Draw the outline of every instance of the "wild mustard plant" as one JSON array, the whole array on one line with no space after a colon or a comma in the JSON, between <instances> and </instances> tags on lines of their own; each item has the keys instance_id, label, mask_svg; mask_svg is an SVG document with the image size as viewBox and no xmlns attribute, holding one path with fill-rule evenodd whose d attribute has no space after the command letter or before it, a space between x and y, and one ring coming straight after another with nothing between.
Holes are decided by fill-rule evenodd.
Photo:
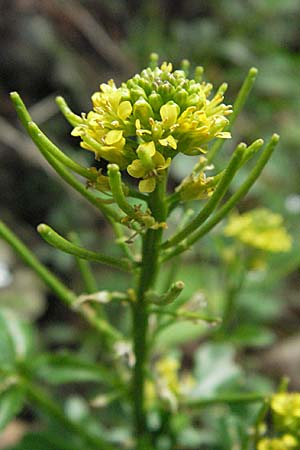
<instances>
[{"instance_id":1,"label":"wild mustard plant","mask_svg":"<svg viewBox=\"0 0 300 450\"><path fill-rule=\"evenodd\" d=\"M72 112L63 98L59 97L57 102L62 112L73 128L71 134L80 140L81 147L94 153L96 159L107 163L106 168L99 170L95 167L84 167L69 157L52 142L33 121L19 95L14 92L11 97L21 122L41 153L62 179L94 206L111 224L116 236L116 243L123 254L119 258L96 251L83 248L78 242L63 237L46 224L39 225L38 232L51 245L62 251L75 256L81 263L85 274L90 270L86 261L95 261L134 275L132 286L127 292L96 291L90 277L86 277L86 292L79 295L68 288L41 263L4 224L0 222L0 237L8 242L28 265L32 267L40 277L64 303L83 317L100 335L107 349L107 357L117 354L126 360L125 367L118 369L122 388L113 395L121 402L131 405L132 446L138 450L154 450L156 437L149 431L148 410L155 400L161 411L200 406L202 401L191 398L180 388L179 361L168 356L153 355L152 349L153 337L161 325L160 316L167 315L173 321L182 317L194 321L216 322L218 318L205 316L201 311L190 312L176 306L176 301L184 287L183 281L170 282L165 292L157 292L155 285L158 273L168 260L173 260L212 230L247 193L259 176L272 154L280 138L275 133L263 148L264 143L261 138L249 144L241 143L232 151L227 166L215 174L212 163L225 140L230 140L232 126L250 91L257 73L256 69L251 69L232 107L223 102L227 84L223 84L215 91L210 83L202 81L203 68L197 66L191 79L189 64L185 60L180 70L174 70L171 63L157 64L157 55L152 55L150 66L118 87L113 80L101 85L99 91L92 95L92 111L78 115ZM23 373L19 380L31 399L63 423L65 427L81 437L89 449L115 449L109 437L101 438L89 435L84 428L73 424L43 392L31 384ZM168 185L168 175L174 159L178 154L200 157L191 173L170 193ZM130 309L132 318L131 331L125 334L108 320L105 310L106 302L122 302ZM176 207L181 211L188 200L198 200L194 216L173 234L168 234L168 217ZM231 181L245 164L260 152L255 164L234 194L230 190ZM251 393L232 400L246 403L262 401L263 395ZM205 403L231 402L232 398L222 397ZM170 304L175 305L172 309L167 309ZM85 180L78 179L73 172ZM150 366L154 375L150 376ZM227 193L226 200L220 203Z\"/></svg>"}]
</instances>

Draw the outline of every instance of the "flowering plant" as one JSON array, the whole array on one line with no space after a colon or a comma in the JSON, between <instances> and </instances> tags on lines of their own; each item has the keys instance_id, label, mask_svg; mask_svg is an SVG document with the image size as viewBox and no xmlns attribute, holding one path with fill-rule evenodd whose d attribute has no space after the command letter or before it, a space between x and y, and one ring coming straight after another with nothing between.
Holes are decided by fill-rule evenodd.
<instances>
[{"instance_id":1,"label":"flowering plant","mask_svg":"<svg viewBox=\"0 0 300 450\"><path fill-rule=\"evenodd\" d=\"M103 346L107 349L108 368L103 368L104 377L112 386L113 392L95 400L95 404L107 405L113 398L132 414L133 432L120 445L141 450L158 448L159 438L165 428L153 432L149 423L153 404L164 418L181 409L197 407L202 402L191 394L194 380L179 373L180 365L178 357L160 354L152 349L157 334L170 323L166 318L187 320L194 322L219 323L221 318L204 314L200 307L191 312L181 304L179 296L184 288L184 282L171 280L165 291L158 291L156 285L157 276L167 262L173 260L210 232L247 193L259 176L273 152L279 138L275 133L264 147L263 139L259 139L248 145L241 143L233 150L228 164L221 170L214 173L212 164L224 141L231 139L231 128L247 97L257 73L256 69L251 69L232 107L223 103L227 84L223 84L212 94L214 86L202 80L203 68L196 67L193 78L189 78L189 63L184 61L180 70L174 70L170 63L157 64L157 55L152 55L150 66L118 87L111 80L92 96L93 109L89 113L80 115L73 113L63 98L58 97L57 102L62 112L73 128L72 135L80 138L81 147L94 153L96 159L103 163L102 168L82 166L62 152L35 124L19 95L14 92L11 97L21 122L41 153L62 179L94 206L112 225L120 251L119 257L84 248L76 241L67 239L45 224L38 225L38 232L50 245L77 258L86 282L85 292L79 295L68 288L35 257L27 247L1 222L0 237L8 242L61 300L88 322L101 337ZM51 399L43 392L33 387L28 378L29 368L25 351L13 369L4 365L1 369L6 386L12 385L18 387L44 410L53 415L69 430L80 437L85 449L116 449L107 432L97 436L89 433L81 426L70 421ZM88 261L95 261L134 275L132 286L126 292L99 290L93 280ZM172 167L172 161L180 155L199 157L192 171L171 192L168 185L168 176ZM106 316L105 304L109 302L127 306L131 314L132 326L125 331L120 329ZM240 187L221 204L236 174L252 158L259 152L260 156ZM189 200L195 201L194 217L190 219L184 213L181 222L173 234L169 232L169 218L175 209L182 211ZM265 396L248 393L238 399L242 402L261 402ZM231 398L210 398L211 403L231 403ZM233 225L228 224L227 234L232 235ZM115 381L114 370L118 371L119 379ZM73 173L84 179L84 184ZM113 370L107 374L109 366Z\"/></svg>"}]
</instances>

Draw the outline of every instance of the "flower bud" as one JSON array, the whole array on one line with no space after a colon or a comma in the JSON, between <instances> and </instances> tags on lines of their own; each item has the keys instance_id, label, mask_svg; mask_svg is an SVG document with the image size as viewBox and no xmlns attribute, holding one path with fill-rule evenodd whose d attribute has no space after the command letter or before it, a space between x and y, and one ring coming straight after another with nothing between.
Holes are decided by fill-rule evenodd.
<instances>
[{"instance_id":1,"label":"flower bud","mask_svg":"<svg viewBox=\"0 0 300 450\"><path fill-rule=\"evenodd\" d=\"M168 97L172 96L175 91L175 89L170 83L166 82L163 82L158 88L158 92L161 96L162 98L167 97Z\"/></svg>"},{"instance_id":2,"label":"flower bud","mask_svg":"<svg viewBox=\"0 0 300 450\"><path fill-rule=\"evenodd\" d=\"M151 106L155 112L159 111L159 110L163 104L163 101L161 97L158 93L154 92L151 92L153 93L149 95L148 100Z\"/></svg>"},{"instance_id":3,"label":"flower bud","mask_svg":"<svg viewBox=\"0 0 300 450\"><path fill-rule=\"evenodd\" d=\"M146 94L144 90L144 89L137 85L131 89L131 99L134 103L135 102L141 97L145 99L147 98Z\"/></svg>"},{"instance_id":4,"label":"flower bud","mask_svg":"<svg viewBox=\"0 0 300 450\"><path fill-rule=\"evenodd\" d=\"M173 97L175 102L181 107L185 106L187 102L188 98L188 93L183 89L179 89L174 93L174 97Z\"/></svg>"},{"instance_id":5,"label":"flower bud","mask_svg":"<svg viewBox=\"0 0 300 450\"><path fill-rule=\"evenodd\" d=\"M150 117L153 117L153 111L150 105L144 98L140 98L135 102L134 106L133 111L135 118L140 120L141 122L146 123L147 123Z\"/></svg>"}]
</instances>

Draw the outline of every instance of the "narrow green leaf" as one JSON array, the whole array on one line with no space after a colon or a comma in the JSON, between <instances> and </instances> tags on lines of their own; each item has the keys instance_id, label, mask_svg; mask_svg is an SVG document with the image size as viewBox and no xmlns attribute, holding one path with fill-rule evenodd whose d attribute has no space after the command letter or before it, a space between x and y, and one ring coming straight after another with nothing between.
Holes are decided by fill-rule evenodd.
<instances>
[{"instance_id":1,"label":"narrow green leaf","mask_svg":"<svg viewBox=\"0 0 300 450\"><path fill-rule=\"evenodd\" d=\"M0 309L0 366L3 368L12 368L18 362L26 359L33 349L33 331L28 323L25 322L16 316L11 310L5 309Z\"/></svg>"},{"instance_id":2,"label":"narrow green leaf","mask_svg":"<svg viewBox=\"0 0 300 450\"><path fill-rule=\"evenodd\" d=\"M23 389L16 385L9 388L0 395L0 431L4 429L9 422L20 412L23 406L25 397Z\"/></svg>"},{"instance_id":3,"label":"narrow green leaf","mask_svg":"<svg viewBox=\"0 0 300 450\"><path fill-rule=\"evenodd\" d=\"M91 363L76 355L72 355L66 352L59 354L44 354L35 359L31 366L36 376L51 384L58 384L88 382L100 382L111 385L111 384L116 383L116 379L112 373L105 367L99 364Z\"/></svg>"}]
</instances>

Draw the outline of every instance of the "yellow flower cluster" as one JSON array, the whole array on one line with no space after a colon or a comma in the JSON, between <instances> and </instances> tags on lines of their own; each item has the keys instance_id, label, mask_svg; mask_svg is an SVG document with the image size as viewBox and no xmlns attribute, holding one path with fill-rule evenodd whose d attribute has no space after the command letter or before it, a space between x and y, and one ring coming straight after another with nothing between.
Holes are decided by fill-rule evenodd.
<instances>
[{"instance_id":1,"label":"yellow flower cluster","mask_svg":"<svg viewBox=\"0 0 300 450\"><path fill-rule=\"evenodd\" d=\"M230 133L223 130L228 123L227 116L232 112L231 107L222 103L223 99L222 89L211 98L212 84L198 81L188 78L184 70L173 70L171 63L164 63L161 67L147 68L124 83L117 87L112 79L106 84L100 84L100 91L92 95L93 110L86 114L82 114L81 123L74 128L72 135L81 137L81 146L95 153L96 158L102 158L109 162L118 164L121 169L126 169L131 176L140 180L139 185L140 192L151 192L155 189L157 177L161 176L167 169L172 159L179 152L189 155L196 155L204 151L206 146L212 139L217 138L225 139L230 138Z\"/></svg>"},{"instance_id":2,"label":"yellow flower cluster","mask_svg":"<svg viewBox=\"0 0 300 450\"><path fill-rule=\"evenodd\" d=\"M300 393L279 393L272 396L271 407L273 412L276 418L280 423L282 427L292 430L300 430Z\"/></svg>"},{"instance_id":3,"label":"yellow flower cluster","mask_svg":"<svg viewBox=\"0 0 300 450\"><path fill-rule=\"evenodd\" d=\"M265 438L260 440L257 447L257 450L294 450L299 449L299 446L297 441L293 436L289 434L286 434L279 438L268 439L270 438Z\"/></svg>"},{"instance_id":4,"label":"yellow flower cluster","mask_svg":"<svg viewBox=\"0 0 300 450\"><path fill-rule=\"evenodd\" d=\"M295 450L300 448L299 438L300 422L300 393L291 393L283 392L272 395L271 404L270 404L276 432L282 434L275 438L264 438L259 441L257 448L257 450Z\"/></svg>"},{"instance_id":5,"label":"yellow flower cluster","mask_svg":"<svg viewBox=\"0 0 300 450\"><path fill-rule=\"evenodd\" d=\"M229 219L228 223L224 231L224 235L237 239L246 245L262 250L270 252L286 252L290 250L292 243L291 237L287 232L283 225L283 219L281 215L275 214L269 210L264 208L257 208L243 214L237 215L232 215Z\"/></svg>"}]
</instances>

